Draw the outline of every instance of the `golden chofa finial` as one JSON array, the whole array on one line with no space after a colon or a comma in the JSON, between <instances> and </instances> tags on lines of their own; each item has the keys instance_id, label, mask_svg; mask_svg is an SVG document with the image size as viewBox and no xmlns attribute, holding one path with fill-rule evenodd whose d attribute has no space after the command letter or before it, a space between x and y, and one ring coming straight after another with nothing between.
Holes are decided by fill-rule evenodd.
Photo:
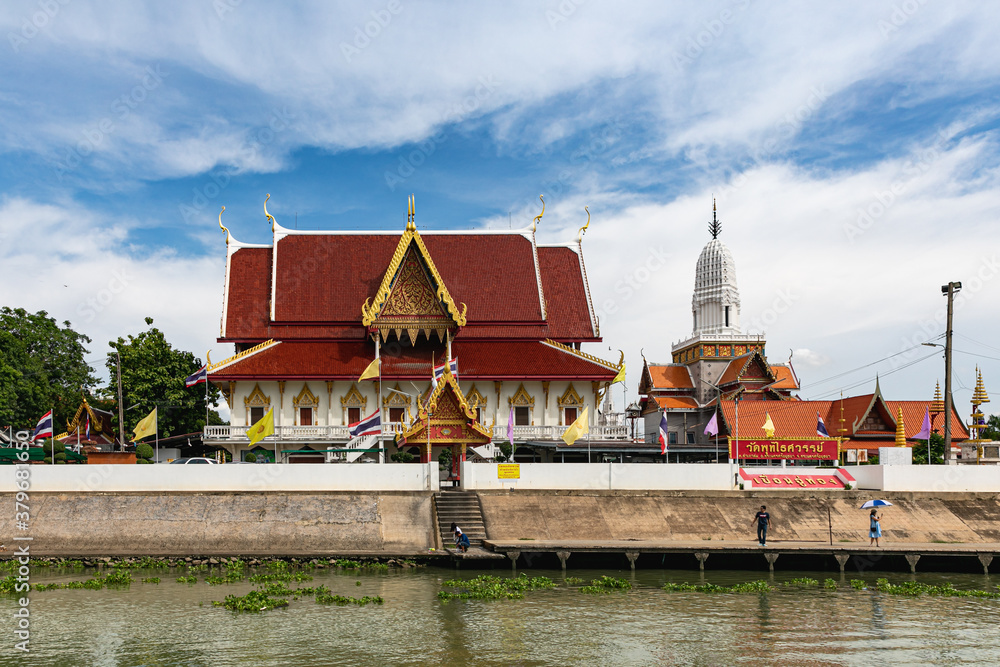
<instances>
[{"instance_id":1,"label":"golden chofa finial","mask_svg":"<svg viewBox=\"0 0 1000 667\"><path fill-rule=\"evenodd\" d=\"M210 351L209 349L206 353L206 366L211 367L212 363L210 357Z\"/></svg>"},{"instance_id":2,"label":"golden chofa finial","mask_svg":"<svg viewBox=\"0 0 1000 667\"><path fill-rule=\"evenodd\" d=\"M587 213L588 218L586 224L582 227L580 229L578 233L578 239L577 237L578 242L582 242L582 238L585 232L589 227L590 222L591 218L589 211L589 207L585 205L585 210Z\"/></svg>"},{"instance_id":3,"label":"golden chofa finial","mask_svg":"<svg viewBox=\"0 0 1000 667\"><path fill-rule=\"evenodd\" d=\"M973 404L978 405L990 402L983 383L981 370L977 366L976 370L977 376L977 383L973 394L972 401Z\"/></svg>"},{"instance_id":4,"label":"golden chofa finial","mask_svg":"<svg viewBox=\"0 0 1000 667\"><path fill-rule=\"evenodd\" d=\"M406 231L416 231L415 222L415 195L411 194L408 198L408 213Z\"/></svg>"},{"instance_id":5,"label":"golden chofa finial","mask_svg":"<svg viewBox=\"0 0 1000 667\"><path fill-rule=\"evenodd\" d=\"M227 239L227 246L231 235L227 227L222 224L222 214L225 210L225 206L222 206L219 215L219 225L221 230L226 233Z\"/></svg>"},{"instance_id":6,"label":"golden chofa finial","mask_svg":"<svg viewBox=\"0 0 1000 667\"><path fill-rule=\"evenodd\" d=\"M543 195L538 195L542 203L542 210L540 214L533 219L532 226L532 231L535 231L537 229L537 225L541 220L544 214L545 204Z\"/></svg>"},{"instance_id":7,"label":"golden chofa finial","mask_svg":"<svg viewBox=\"0 0 1000 667\"><path fill-rule=\"evenodd\" d=\"M267 202L270 196L269 193L266 196L264 204L264 211L267 218L270 222L272 227L273 232L276 225L276 221L274 217L268 213L267 208Z\"/></svg>"}]
</instances>

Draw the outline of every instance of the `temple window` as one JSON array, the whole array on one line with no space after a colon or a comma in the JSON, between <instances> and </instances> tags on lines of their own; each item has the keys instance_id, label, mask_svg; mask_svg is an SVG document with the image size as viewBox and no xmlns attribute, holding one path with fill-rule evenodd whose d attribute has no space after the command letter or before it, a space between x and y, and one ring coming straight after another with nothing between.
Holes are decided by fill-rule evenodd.
<instances>
[{"instance_id":1,"label":"temple window","mask_svg":"<svg viewBox=\"0 0 1000 667\"><path fill-rule=\"evenodd\" d=\"M406 412L405 408L399 407L390 407L388 411L389 415L387 420L390 422L400 423L404 421Z\"/></svg>"},{"instance_id":2,"label":"temple window","mask_svg":"<svg viewBox=\"0 0 1000 667\"><path fill-rule=\"evenodd\" d=\"M262 419L271 406L271 401L270 397L264 395L258 382L249 395L244 400L244 405L246 410L247 426L252 425Z\"/></svg>"},{"instance_id":3,"label":"temple window","mask_svg":"<svg viewBox=\"0 0 1000 667\"><path fill-rule=\"evenodd\" d=\"M303 426L314 426L314 413L319 405L319 400L317 396L312 393L306 382L298 395L293 398L293 406L296 411L296 424Z\"/></svg>"},{"instance_id":4,"label":"temple window","mask_svg":"<svg viewBox=\"0 0 1000 667\"><path fill-rule=\"evenodd\" d=\"M508 400L510 405L514 407L515 426L531 426L531 415L535 402L534 397L528 394L522 382L514 394Z\"/></svg>"},{"instance_id":5,"label":"temple window","mask_svg":"<svg viewBox=\"0 0 1000 667\"><path fill-rule=\"evenodd\" d=\"M567 426L573 423L578 417L584 405L584 400L576 391L572 383L570 383L566 390L558 399L557 403L561 413L562 420L561 424Z\"/></svg>"},{"instance_id":6,"label":"temple window","mask_svg":"<svg viewBox=\"0 0 1000 667\"><path fill-rule=\"evenodd\" d=\"M686 440L687 444L695 444L695 434L692 432L687 432L686 435Z\"/></svg>"},{"instance_id":7,"label":"temple window","mask_svg":"<svg viewBox=\"0 0 1000 667\"><path fill-rule=\"evenodd\" d=\"M299 408L299 425L308 426L313 425L313 412L312 408L302 407L304 408Z\"/></svg>"},{"instance_id":8,"label":"temple window","mask_svg":"<svg viewBox=\"0 0 1000 667\"><path fill-rule=\"evenodd\" d=\"M358 423L361 419L361 407L351 407L347 409L347 416L348 424Z\"/></svg>"},{"instance_id":9,"label":"temple window","mask_svg":"<svg viewBox=\"0 0 1000 667\"><path fill-rule=\"evenodd\" d=\"M343 410L343 423L347 424L358 423L367 411L367 398L360 393L356 384L352 384L346 395L340 398L340 402Z\"/></svg>"},{"instance_id":10,"label":"temple window","mask_svg":"<svg viewBox=\"0 0 1000 667\"><path fill-rule=\"evenodd\" d=\"M530 426L530 407L514 407L515 426Z\"/></svg>"},{"instance_id":11,"label":"temple window","mask_svg":"<svg viewBox=\"0 0 1000 667\"><path fill-rule=\"evenodd\" d=\"M678 434L675 432L668 432L668 444L674 445L678 444Z\"/></svg>"}]
</instances>

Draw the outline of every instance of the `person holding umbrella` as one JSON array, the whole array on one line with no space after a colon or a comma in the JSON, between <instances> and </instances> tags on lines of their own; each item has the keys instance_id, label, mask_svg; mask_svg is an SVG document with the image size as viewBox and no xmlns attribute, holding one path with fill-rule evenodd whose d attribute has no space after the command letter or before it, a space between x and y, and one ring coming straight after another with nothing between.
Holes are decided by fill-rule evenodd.
<instances>
[{"instance_id":1,"label":"person holding umbrella","mask_svg":"<svg viewBox=\"0 0 1000 667\"><path fill-rule=\"evenodd\" d=\"M880 517L877 513L877 507L892 506L891 502L876 499L865 502L860 509L872 509L869 516L870 522L870 528L869 532L870 540L870 546L879 546L878 540L882 535L880 521Z\"/></svg>"},{"instance_id":2,"label":"person holding umbrella","mask_svg":"<svg viewBox=\"0 0 1000 667\"><path fill-rule=\"evenodd\" d=\"M879 515L877 513L877 509L872 508L870 514L870 529L869 533L870 539L870 546L879 546L878 541L882 534Z\"/></svg>"}]
</instances>

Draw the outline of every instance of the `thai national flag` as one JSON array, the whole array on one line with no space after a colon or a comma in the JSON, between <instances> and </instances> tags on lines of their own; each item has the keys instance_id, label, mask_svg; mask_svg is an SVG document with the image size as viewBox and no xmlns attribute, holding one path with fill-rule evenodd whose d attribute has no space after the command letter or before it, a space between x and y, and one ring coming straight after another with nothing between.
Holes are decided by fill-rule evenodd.
<instances>
[{"instance_id":1,"label":"thai national flag","mask_svg":"<svg viewBox=\"0 0 1000 667\"><path fill-rule=\"evenodd\" d=\"M380 414L377 409L375 412L355 423L349 425L349 432L351 437L358 437L366 435L373 435L381 433L381 425Z\"/></svg>"},{"instance_id":2,"label":"thai national flag","mask_svg":"<svg viewBox=\"0 0 1000 667\"><path fill-rule=\"evenodd\" d=\"M90 425L89 414L87 415L85 426L85 439L89 441L90 431Z\"/></svg>"},{"instance_id":3,"label":"thai national flag","mask_svg":"<svg viewBox=\"0 0 1000 667\"><path fill-rule=\"evenodd\" d=\"M440 379L444 374L446 364L443 363L433 368L433 376L435 388ZM456 381L458 381L457 368L457 356L448 362L447 364L450 368L451 373L454 377Z\"/></svg>"},{"instance_id":4,"label":"thai national flag","mask_svg":"<svg viewBox=\"0 0 1000 667\"><path fill-rule=\"evenodd\" d=\"M817 413L817 435L823 437L829 437L829 434L824 422L818 411Z\"/></svg>"},{"instance_id":5,"label":"thai national flag","mask_svg":"<svg viewBox=\"0 0 1000 667\"><path fill-rule=\"evenodd\" d=\"M187 387L191 387L203 382L207 382L207 365L204 365L193 374L187 377L185 381Z\"/></svg>"},{"instance_id":6,"label":"thai national flag","mask_svg":"<svg viewBox=\"0 0 1000 667\"><path fill-rule=\"evenodd\" d=\"M35 441L53 436L53 414L51 410L44 414L37 424L31 441Z\"/></svg>"},{"instance_id":7,"label":"thai national flag","mask_svg":"<svg viewBox=\"0 0 1000 667\"><path fill-rule=\"evenodd\" d=\"M668 425L664 412L661 416L661 420L659 426L658 440L661 445L661 453L665 455L668 445Z\"/></svg>"}]
</instances>

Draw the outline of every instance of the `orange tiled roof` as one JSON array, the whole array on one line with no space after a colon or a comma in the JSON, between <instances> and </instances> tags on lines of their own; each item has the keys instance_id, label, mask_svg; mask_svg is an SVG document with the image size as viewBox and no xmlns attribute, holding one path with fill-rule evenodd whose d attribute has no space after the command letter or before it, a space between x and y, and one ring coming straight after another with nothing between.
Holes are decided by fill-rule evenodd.
<instances>
[{"instance_id":1,"label":"orange tiled roof","mask_svg":"<svg viewBox=\"0 0 1000 667\"><path fill-rule=\"evenodd\" d=\"M905 434L907 439L911 439L921 430L926 410L930 407L932 401L885 401L894 417L898 416L898 410L902 407ZM958 415L953 407L951 427L953 440L967 439L969 434L962 419ZM936 427L941 435L944 431L944 414L933 415L932 430Z\"/></svg>"},{"instance_id":2,"label":"orange tiled roof","mask_svg":"<svg viewBox=\"0 0 1000 667\"><path fill-rule=\"evenodd\" d=\"M775 427L775 437L784 438L793 438L816 437L817 412L824 416L825 421L832 401L740 401L739 409L740 438L764 438L763 424L769 414ZM735 433L736 413L735 402L723 400L722 407L723 415L731 435ZM827 427L830 431L830 422L826 420ZM836 435L831 430L831 438Z\"/></svg>"},{"instance_id":3,"label":"orange tiled roof","mask_svg":"<svg viewBox=\"0 0 1000 667\"><path fill-rule=\"evenodd\" d=\"M655 401L658 406L665 409L696 409L699 407L697 402L694 398L685 397L659 396L661 397L651 397L651 400Z\"/></svg>"},{"instance_id":4,"label":"orange tiled roof","mask_svg":"<svg viewBox=\"0 0 1000 667\"><path fill-rule=\"evenodd\" d=\"M796 390L800 388L794 373L791 367L784 365L770 365L772 373L780 380L775 384L771 386L775 389L783 389Z\"/></svg>"},{"instance_id":5,"label":"orange tiled roof","mask_svg":"<svg viewBox=\"0 0 1000 667\"><path fill-rule=\"evenodd\" d=\"M681 364L672 364L670 365L649 365L648 368L654 389L694 389L689 367Z\"/></svg>"}]
</instances>

